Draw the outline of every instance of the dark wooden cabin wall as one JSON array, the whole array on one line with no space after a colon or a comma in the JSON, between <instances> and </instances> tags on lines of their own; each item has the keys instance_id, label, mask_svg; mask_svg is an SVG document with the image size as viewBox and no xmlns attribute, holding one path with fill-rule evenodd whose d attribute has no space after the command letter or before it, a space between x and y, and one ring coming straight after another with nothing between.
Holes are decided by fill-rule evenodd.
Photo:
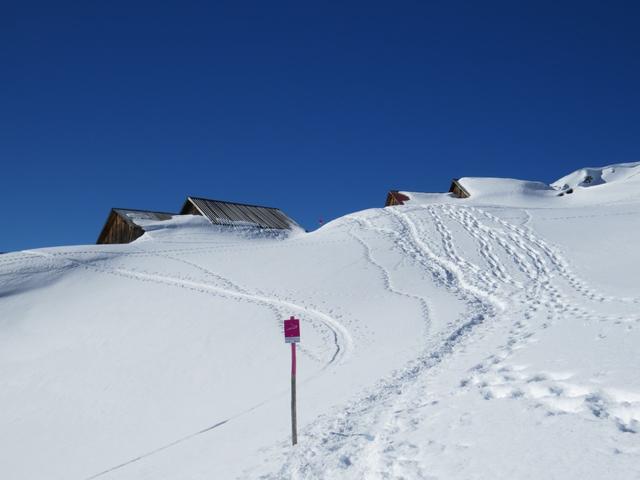
<instances>
[{"instance_id":1,"label":"dark wooden cabin wall","mask_svg":"<svg viewBox=\"0 0 640 480\"><path fill-rule=\"evenodd\" d=\"M132 226L123 219L118 214L112 213L107 224L106 233L99 243L108 244L116 244L129 243L142 236L144 232L143 229L137 226Z\"/></svg>"},{"instance_id":2,"label":"dark wooden cabin wall","mask_svg":"<svg viewBox=\"0 0 640 480\"><path fill-rule=\"evenodd\" d=\"M404 202L411 199L398 191L391 190L388 194L386 199L385 206L389 206L404 205Z\"/></svg>"},{"instance_id":3,"label":"dark wooden cabin wall","mask_svg":"<svg viewBox=\"0 0 640 480\"><path fill-rule=\"evenodd\" d=\"M200 211L198 211L192 203L188 203L185 207L181 213L181 214L196 215L202 215Z\"/></svg>"},{"instance_id":4,"label":"dark wooden cabin wall","mask_svg":"<svg viewBox=\"0 0 640 480\"><path fill-rule=\"evenodd\" d=\"M453 194L455 197L460 198L467 198L471 195L458 183L457 179L453 179L449 192Z\"/></svg>"}]
</instances>

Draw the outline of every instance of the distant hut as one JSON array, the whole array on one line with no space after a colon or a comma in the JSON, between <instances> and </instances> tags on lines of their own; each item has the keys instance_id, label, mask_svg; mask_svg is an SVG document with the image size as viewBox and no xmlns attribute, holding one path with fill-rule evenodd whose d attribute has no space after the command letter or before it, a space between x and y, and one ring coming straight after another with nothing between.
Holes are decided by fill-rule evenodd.
<instances>
[{"instance_id":1,"label":"distant hut","mask_svg":"<svg viewBox=\"0 0 640 480\"><path fill-rule=\"evenodd\" d=\"M396 190L392 190L388 192L385 204L385 208L387 206L404 205L404 202L411 199L407 195L403 194Z\"/></svg>"},{"instance_id":2,"label":"distant hut","mask_svg":"<svg viewBox=\"0 0 640 480\"><path fill-rule=\"evenodd\" d=\"M116 244L129 243L137 239L145 233L144 227L140 223L141 220L147 221L152 220L160 221L170 219L174 214L162 212L113 208L110 213L106 222L97 240L96 244Z\"/></svg>"},{"instance_id":3,"label":"distant hut","mask_svg":"<svg viewBox=\"0 0 640 480\"><path fill-rule=\"evenodd\" d=\"M235 226L251 226L266 229L277 229L288 230L295 227L299 227L297 223L280 210L275 208L214 200L189 196L186 200L180 214L183 215L188 214L205 216L211 223L218 225Z\"/></svg>"},{"instance_id":4,"label":"distant hut","mask_svg":"<svg viewBox=\"0 0 640 480\"><path fill-rule=\"evenodd\" d=\"M452 181L449 191L454 197L461 198L466 198L470 197L470 195L468 191L459 183L459 179L454 178Z\"/></svg>"}]
</instances>

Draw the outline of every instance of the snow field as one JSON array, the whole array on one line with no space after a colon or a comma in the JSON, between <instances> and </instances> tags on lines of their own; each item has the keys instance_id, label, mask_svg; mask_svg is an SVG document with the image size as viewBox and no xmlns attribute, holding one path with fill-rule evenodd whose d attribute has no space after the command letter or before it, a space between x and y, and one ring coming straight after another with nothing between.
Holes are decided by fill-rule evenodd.
<instances>
[{"instance_id":1,"label":"snow field","mask_svg":"<svg viewBox=\"0 0 640 480\"><path fill-rule=\"evenodd\" d=\"M639 366L640 296L635 271L640 263L640 199L638 163L577 171L552 185L501 179L465 179L473 197L461 201L444 194L412 195L406 206L367 210L340 218L309 234L216 230L195 217L177 217L129 245L50 248L0 256L0 463L12 479L144 479L279 478L332 479L640 478L640 393ZM282 321L292 314L302 319L299 367L299 446L289 446L289 350L282 339ZM575 193L557 197L566 183ZM584 184L586 174L597 180Z\"/></svg>"}]
</instances>

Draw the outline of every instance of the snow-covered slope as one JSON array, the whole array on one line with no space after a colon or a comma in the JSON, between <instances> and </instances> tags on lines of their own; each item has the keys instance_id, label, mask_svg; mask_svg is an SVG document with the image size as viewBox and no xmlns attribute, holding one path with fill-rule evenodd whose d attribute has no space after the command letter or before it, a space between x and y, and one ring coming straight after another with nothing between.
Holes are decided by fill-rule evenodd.
<instances>
[{"instance_id":1,"label":"snow-covered slope","mask_svg":"<svg viewBox=\"0 0 640 480\"><path fill-rule=\"evenodd\" d=\"M151 231L130 245L67 247L25 251L0 256L0 463L3 477L11 480L298 478L564 478L640 478L640 286L640 163L580 170L550 185L515 180L466 178L459 180L473 195L464 201L445 194L410 193L406 206L366 210L335 220L314 233L294 232L288 235L216 229L197 217L184 216L149 226ZM289 446L289 350L282 339L282 320L294 314L303 320L298 370L299 445Z\"/></svg>"}]
</instances>

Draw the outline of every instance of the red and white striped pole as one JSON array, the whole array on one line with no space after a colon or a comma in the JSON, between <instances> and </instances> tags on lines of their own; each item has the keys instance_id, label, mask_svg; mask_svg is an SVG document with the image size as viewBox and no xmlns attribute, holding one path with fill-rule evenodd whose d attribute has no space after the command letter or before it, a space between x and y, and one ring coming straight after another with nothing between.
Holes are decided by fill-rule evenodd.
<instances>
[{"instance_id":1,"label":"red and white striped pole","mask_svg":"<svg viewBox=\"0 0 640 480\"><path fill-rule=\"evenodd\" d=\"M291 343L291 416L292 428L292 445L297 445L297 440L296 395L296 345L300 340L300 327L299 320L291 316L290 319L284 321L284 325L285 343Z\"/></svg>"}]
</instances>

